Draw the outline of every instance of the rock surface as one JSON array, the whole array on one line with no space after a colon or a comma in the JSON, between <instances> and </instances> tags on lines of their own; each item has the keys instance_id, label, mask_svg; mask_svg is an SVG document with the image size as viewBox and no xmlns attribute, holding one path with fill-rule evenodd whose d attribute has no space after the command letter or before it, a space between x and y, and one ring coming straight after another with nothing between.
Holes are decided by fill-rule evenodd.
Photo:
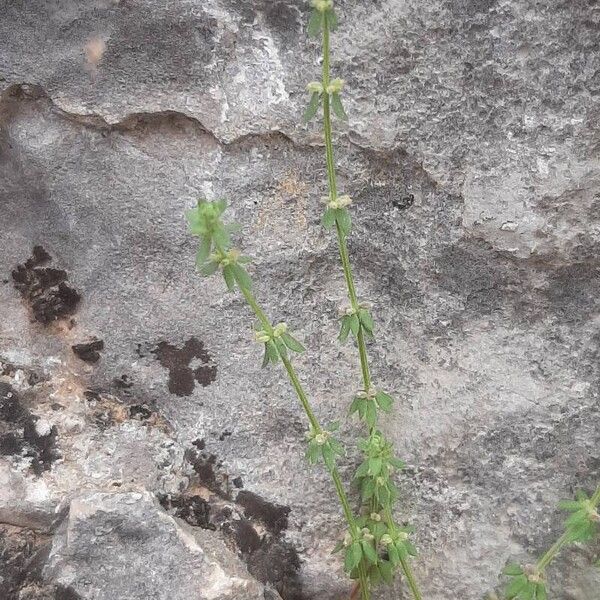
<instances>
[{"instance_id":1,"label":"rock surface","mask_svg":"<svg viewBox=\"0 0 600 600\"><path fill-rule=\"evenodd\" d=\"M238 296L225 294L220 280L199 278L194 270L194 242L186 232L183 215L198 197L228 197L247 253L257 258L252 266L259 296L274 319L288 321L310 349L296 362L324 422L344 416L350 390L360 380L353 348L335 343L337 307L345 301L334 241L319 226L325 174L318 127L298 125L306 98L304 84L318 76L317 47L305 37L306 5L285 1L214 0L167 3L152 0L28 1L0 0L0 204L3 213L1 306L0 519L7 531L0 536L11 566L0 582L17 594L41 582L66 595L85 569L81 562L110 548L87 545L85 532L100 512L75 522L81 531L75 556L63 554L65 513L87 498L103 506L110 492L156 494L165 510L187 521L202 538L199 546L220 548L223 535L253 576L288 599L337 599L349 590L330 546L344 528L328 478L303 462L305 421L280 370L262 370L248 314ZM334 71L347 80L349 124L336 124L340 187L355 199L351 252L361 296L375 302L379 338L370 348L377 381L396 395L396 410L384 427L410 466L402 477L399 516L415 523L421 555L414 565L426 598L477 600L497 587L504 562L539 555L561 532L556 500L600 482L599 358L600 232L600 6L595 0L438 0L386 0L370 3L339 2L340 30L334 39ZM589 600L600 585L598 569L589 566L594 548L567 551L550 575L554 599ZM70 348L96 338L104 343L99 359L91 365L79 359ZM112 506L124 521L136 520L136 504ZM34 559L37 546L49 543L56 559ZM72 589L85 600L98 597L81 586ZM342 434L349 442L357 430L348 422ZM343 469L350 475L356 456L351 451ZM155 522L167 518L152 504ZM399 583L395 596L409 597ZM150 567L163 568L157 554Z\"/></svg>"}]
</instances>

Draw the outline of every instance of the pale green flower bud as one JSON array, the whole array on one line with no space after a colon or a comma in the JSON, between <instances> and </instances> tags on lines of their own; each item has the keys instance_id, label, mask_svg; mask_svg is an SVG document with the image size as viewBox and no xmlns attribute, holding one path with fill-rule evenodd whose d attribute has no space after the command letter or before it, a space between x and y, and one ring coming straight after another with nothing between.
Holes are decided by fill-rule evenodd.
<instances>
[{"instance_id":1,"label":"pale green flower bud","mask_svg":"<svg viewBox=\"0 0 600 600\"><path fill-rule=\"evenodd\" d=\"M323 13L333 8L333 0L312 0L312 6L319 12Z\"/></svg>"},{"instance_id":2,"label":"pale green flower bud","mask_svg":"<svg viewBox=\"0 0 600 600\"><path fill-rule=\"evenodd\" d=\"M323 91L323 87L321 83L316 81L311 81L307 86L307 90L312 93L322 93Z\"/></svg>"},{"instance_id":3,"label":"pale green flower bud","mask_svg":"<svg viewBox=\"0 0 600 600\"><path fill-rule=\"evenodd\" d=\"M340 93L344 85L344 81L339 78L335 78L337 79L333 79L327 87L327 91L329 94Z\"/></svg>"}]
</instances>

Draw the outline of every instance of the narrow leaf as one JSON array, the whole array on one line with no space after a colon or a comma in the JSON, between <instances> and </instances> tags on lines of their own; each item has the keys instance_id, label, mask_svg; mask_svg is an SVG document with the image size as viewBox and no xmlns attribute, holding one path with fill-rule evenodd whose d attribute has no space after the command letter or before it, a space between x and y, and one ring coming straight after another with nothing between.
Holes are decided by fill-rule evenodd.
<instances>
[{"instance_id":1,"label":"narrow leaf","mask_svg":"<svg viewBox=\"0 0 600 600\"><path fill-rule=\"evenodd\" d=\"M200 271L202 275L209 276L215 273L218 268L218 263L214 262L215 261L211 261L206 263L205 263L200 267Z\"/></svg>"},{"instance_id":2,"label":"narrow leaf","mask_svg":"<svg viewBox=\"0 0 600 600\"><path fill-rule=\"evenodd\" d=\"M332 208L328 208L323 215L321 222L326 229L330 229L335 223L335 212Z\"/></svg>"},{"instance_id":3,"label":"narrow leaf","mask_svg":"<svg viewBox=\"0 0 600 600\"><path fill-rule=\"evenodd\" d=\"M348 337L351 328L350 325L350 316L343 316L342 321L341 330L338 338L341 343L345 342Z\"/></svg>"},{"instance_id":4,"label":"narrow leaf","mask_svg":"<svg viewBox=\"0 0 600 600\"><path fill-rule=\"evenodd\" d=\"M313 10L311 14L307 28L307 32L310 37L314 38L318 36L321 31L322 25L322 15L318 10Z\"/></svg>"},{"instance_id":5,"label":"narrow leaf","mask_svg":"<svg viewBox=\"0 0 600 600\"><path fill-rule=\"evenodd\" d=\"M338 118L342 120L347 120L348 117L342 105L341 98L339 93L332 93L331 96L331 104L333 111Z\"/></svg>"},{"instance_id":6,"label":"narrow leaf","mask_svg":"<svg viewBox=\"0 0 600 600\"><path fill-rule=\"evenodd\" d=\"M303 118L304 122L307 123L314 118L318 110L319 106L320 92L313 92L310 99L308 106L305 111Z\"/></svg>"},{"instance_id":7,"label":"narrow leaf","mask_svg":"<svg viewBox=\"0 0 600 600\"><path fill-rule=\"evenodd\" d=\"M211 248L211 241L210 237L206 236L201 239L200 244L197 251L196 258L196 264L199 268L205 263L208 258L210 254Z\"/></svg>"},{"instance_id":8,"label":"narrow leaf","mask_svg":"<svg viewBox=\"0 0 600 600\"><path fill-rule=\"evenodd\" d=\"M301 343L288 333L284 333L280 336L285 345L292 351L300 353L305 351L305 347Z\"/></svg>"},{"instance_id":9,"label":"narrow leaf","mask_svg":"<svg viewBox=\"0 0 600 600\"><path fill-rule=\"evenodd\" d=\"M240 264L235 264L230 266L236 281L241 289L251 290L252 286L252 281L250 277L246 271Z\"/></svg>"},{"instance_id":10,"label":"narrow leaf","mask_svg":"<svg viewBox=\"0 0 600 600\"><path fill-rule=\"evenodd\" d=\"M377 554L372 544L368 540L363 540L361 543L363 554L368 561L372 564L376 564L378 559Z\"/></svg>"},{"instance_id":11,"label":"narrow leaf","mask_svg":"<svg viewBox=\"0 0 600 600\"><path fill-rule=\"evenodd\" d=\"M359 328L360 326L358 316L355 314L353 314L348 316L350 329L355 337L357 337L359 332Z\"/></svg>"},{"instance_id":12,"label":"narrow leaf","mask_svg":"<svg viewBox=\"0 0 600 600\"><path fill-rule=\"evenodd\" d=\"M223 268L223 276L228 289L230 291L234 290L235 286L235 278L232 269L232 265L228 265Z\"/></svg>"}]
</instances>

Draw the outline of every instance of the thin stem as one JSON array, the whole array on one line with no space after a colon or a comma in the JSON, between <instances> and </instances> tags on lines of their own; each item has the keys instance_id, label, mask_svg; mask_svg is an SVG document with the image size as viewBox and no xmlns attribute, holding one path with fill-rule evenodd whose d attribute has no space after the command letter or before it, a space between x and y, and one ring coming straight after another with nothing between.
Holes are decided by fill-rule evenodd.
<instances>
[{"instance_id":1,"label":"thin stem","mask_svg":"<svg viewBox=\"0 0 600 600\"><path fill-rule=\"evenodd\" d=\"M415 600L423 600L417 583L412 571L410 564L406 558L400 555L400 562L402 570ZM397 527L392 514L389 505L385 507L384 514L388 527L394 535L397 531Z\"/></svg>"},{"instance_id":2,"label":"thin stem","mask_svg":"<svg viewBox=\"0 0 600 600\"><path fill-rule=\"evenodd\" d=\"M423 600L418 585L410 567L409 563L403 555L399 557L400 559L400 563L408 584L415 600Z\"/></svg>"},{"instance_id":3,"label":"thin stem","mask_svg":"<svg viewBox=\"0 0 600 600\"><path fill-rule=\"evenodd\" d=\"M547 567L561 550L569 541L569 532L564 532L558 539L546 552L542 557L536 564L537 570L542 571Z\"/></svg>"},{"instance_id":4,"label":"thin stem","mask_svg":"<svg viewBox=\"0 0 600 600\"><path fill-rule=\"evenodd\" d=\"M551 547L546 552L539 560L536 565L536 566L539 571L543 571L554 559L564 546L570 543L571 539L569 531L565 531ZM600 485L591 497L590 501L593 507L597 507L600 502Z\"/></svg>"},{"instance_id":5,"label":"thin stem","mask_svg":"<svg viewBox=\"0 0 600 600\"><path fill-rule=\"evenodd\" d=\"M322 83L324 91L323 96L323 117L325 146L330 200L337 199L337 187L332 138L331 113L327 88L330 82L330 42L328 17L325 12L323 26L323 66ZM358 312L359 304L352 272L347 244L346 237L337 221L336 227L339 251L348 293L348 297L353 310ZM364 333L360 327L357 337L357 341L363 384L363 388L368 391L371 387L371 377ZM418 586L407 561L402 559L401 566L413 595L416 600L422 599ZM360 564L359 570L361 598L366 600L370 597L369 584L364 565ZM395 532L395 525L388 508L391 529ZM373 433L375 427L370 427L368 432Z\"/></svg>"}]
</instances>

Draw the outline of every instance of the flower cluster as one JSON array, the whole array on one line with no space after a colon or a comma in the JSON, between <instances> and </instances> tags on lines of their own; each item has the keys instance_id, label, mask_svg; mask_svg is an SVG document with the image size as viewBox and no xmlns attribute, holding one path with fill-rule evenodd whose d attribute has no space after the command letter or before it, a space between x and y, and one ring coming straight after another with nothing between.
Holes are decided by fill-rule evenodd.
<instances>
[{"instance_id":1,"label":"flower cluster","mask_svg":"<svg viewBox=\"0 0 600 600\"><path fill-rule=\"evenodd\" d=\"M311 428L307 435L308 441L308 448L306 452L306 456L310 464L315 464L322 460L329 470L334 469L336 456L344 456L345 452L342 444L332 435L339 428L339 424L336 422L330 425L328 429L315 430Z\"/></svg>"},{"instance_id":2,"label":"flower cluster","mask_svg":"<svg viewBox=\"0 0 600 600\"><path fill-rule=\"evenodd\" d=\"M372 304L364 302L360 302L356 309L349 307L344 310L341 319L341 328L339 338L340 342L345 342L351 332L355 339L357 339L361 330L366 338L373 338L374 322L370 310Z\"/></svg>"},{"instance_id":3,"label":"flower cluster","mask_svg":"<svg viewBox=\"0 0 600 600\"><path fill-rule=\"evenodd\" d=\"M269 330L261 329L255 331L255 335L256 341L263 343L265 348L263 362L262 366L264 367L271 363L277 363L281 357L286 357L288 350L299 353L306 351L304 346L288 332L288 328L286 323L279 323Z\"/></svg>"},{"instance_id":4,"label":"flower cluster","mask_svg":"<svg viewBox=\"0 0 600 600\"><path fill-rule=\"evenodd\" d=\"M252 286L252 280L242 265L248 263L251 259L246 256L242 256L239 251L231 247L231 233L237 229L237 225L225 225L220 218L227 206L224 200L210 202L201 200L194 209L189 210L186 214L189 224L190 232L200 238L199 247L196 256L196 264L202 274L209 277L219 269L221 270L228 290L233 290L236 284L242 289L250 290Z\"/></svg>"},{"instance_id":5,"label":"flower cluster","mask_svg":"<svg viewBox=\"0 0 600 600\"><path fill-rule=\"evenodd\" d=\"M375 427L377 420L377 408L385 412L390 412L393 402L393 398L384 391L371 388L367 390L359 390L355 396L351 404L349 414L351 415L355 413L368 424L370 428Z\"/></svg>"}]
</instances>

